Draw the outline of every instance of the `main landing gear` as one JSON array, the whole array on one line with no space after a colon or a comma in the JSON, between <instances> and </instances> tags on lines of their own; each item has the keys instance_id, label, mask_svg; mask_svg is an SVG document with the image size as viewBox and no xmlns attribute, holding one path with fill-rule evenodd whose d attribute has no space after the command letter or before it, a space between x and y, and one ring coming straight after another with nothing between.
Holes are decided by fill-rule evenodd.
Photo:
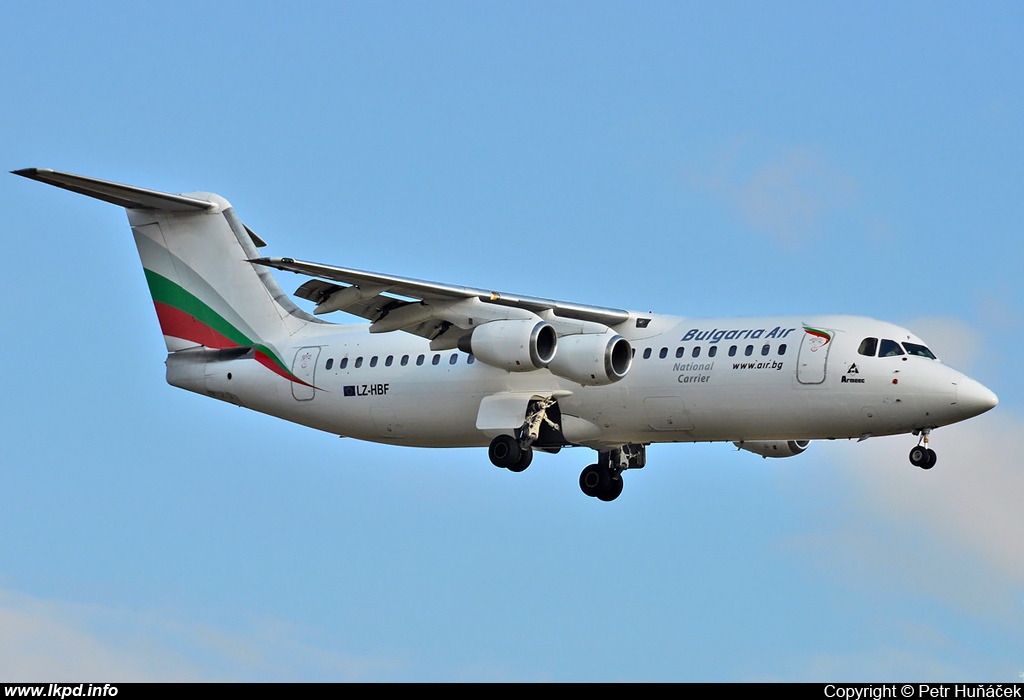
<instances>
[{"instance_id":1,"label":"main landing gear","mask_svg":"<svg viewBox=\"0 0 1024 700\"><path fill-rule=\"evenodd\" d=\"M607 502L613 501L621 494L623 487L623 473L626 469L643 467L646 463L646 451L643 445L628 444L607 452L599 452L598 463L587 466L582 472L579 479L580 487L585 495Z\"/></svg>"},{"instance_id":2,"label":"main landing gear","mask_svg":"<svg viewBox=\"0 0 1024 700\"><path fill-rule=\"evenodd\" d=\"M530 401L523 425L515 430L513 435L501 434L492 439L488 451L489 460L496 466L514 472L522 472L531 464L534 449L556 452L567 443L562 435L560 426L561 414L554 396ZM587 466L582 472L579 479L580 487L584 494L606 502L615 500L622 492L624 470L644 467L646 463L646 449L644 445L634 444L625 444L610 450L598 452L598 463Z\"/></svg>"},{"instance_id":3,"label":"main landing gear","mask_svg":"<svg viewBox=\"0 0 1024 700\"><path fill-rule=\"evenodd\" d=\"M499 468L505 468L513 472L523 472L532 462L533 452L531 447L522 448L518 440L510 435L499 435L493 439L489 447L488 454L490 461Z\"/></svg>"},{"instance_id":4,"label":"main landing gear","mask_svg":"<svg viewBox=\"0 0 1024 700\"><path fill-rule=\"evenodd\" d=\"M931 429L922 429L914 433L920 435L919 444L910 451L909 458L912 465L919 467L925 470L931 469L935 464L937 460L936 452L928 447L928 436Z\"/></svg>"},{"instance_id":5,"label":"main landing gear","mask_svg":"<svg viewBox=\"0 0 1024 700\"><path fill-rule=\"evenodd\" d=\"M559 416L555 397L548 397L532 401L527 412L523 425L515 431L515 436L499 435L492 440L488 453L490 461L496 466L514 472L522 472L531 464L533 455L533 446L536 442L543 449L550 449L552 431L560 438L561 430L558 424L549 416L549 412ZM542 429L549 434L542 440Z\"/></svg>"},{"instance_id":6,"label":"main landing gear","mask_svg":"<svg viewBox=\"0 0 1024 700\"><path fill-rule=\"evenodd\" d=\"M591 464L582 471L579 479L580 487L584 494L591 497L595 497L603 501L609 502L616 499L621 493L623 488L623 481L621 472L615 471L597 464Z\"/></svg>"}]
</instances>

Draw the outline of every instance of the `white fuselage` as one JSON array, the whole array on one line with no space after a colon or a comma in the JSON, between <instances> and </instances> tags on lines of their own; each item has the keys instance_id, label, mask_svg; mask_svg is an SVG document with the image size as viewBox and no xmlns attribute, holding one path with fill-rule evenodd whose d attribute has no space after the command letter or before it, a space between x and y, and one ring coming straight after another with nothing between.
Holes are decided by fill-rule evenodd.
<instances>
[{"instance_id":1,"label":"white fuselage","mask_svg":"<svg viewBox=\"0 0 1024 700\"><path fill-rule=\"evenodd\" d=\"M614 328L628 339L636 352L626 378L606 386L583 386L545 371L509 372L474 361L460 350L430 351L426 340L403 333L369 334L366 325L314 325L299 337L275 343L294 374L316 388L288 381L248 358L206 363L202 369L167 371L170 383L324 431L364 440L414 446L485 446L494 435L517 428L523 414L512 409L506 425L487 417L481 403L502 397L527 397L557 396L566 441L597 448L628 443L850 438L901 433L953 423L987 410L987 389L935 359L907 354L887 357L865 356L857 350L867 337L922 343L906 330L891 324L862 317L830 316L700 319L654 316L645 328ZM827 331L832 339L824 345L804 329L809 326Z\"/></svg>"}]
</instances>

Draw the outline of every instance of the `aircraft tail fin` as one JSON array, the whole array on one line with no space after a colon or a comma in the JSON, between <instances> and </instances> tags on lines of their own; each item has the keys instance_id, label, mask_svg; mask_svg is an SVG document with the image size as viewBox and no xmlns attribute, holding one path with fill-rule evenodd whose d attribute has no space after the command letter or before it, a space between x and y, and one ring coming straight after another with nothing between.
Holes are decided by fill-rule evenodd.
<instances>
[{"instance_id":1,"label":"aircraft tail fin","mask_svg":"<svg viewBox=\"0 0 1024 700\"><path fill-rule=\"evenodd\" d=\"M309 323L322 323L294 305L267 270L247 261L259 257L256 248L265 244L239 220L230 204L218 195L207 193L172 194L50 170L35 168L12 171L18 175L125 207L169 353L201 346L217 349L252 346L272 370L288 373L273 345L275 339L285 340Z\"/></svg>"}]
</instances>

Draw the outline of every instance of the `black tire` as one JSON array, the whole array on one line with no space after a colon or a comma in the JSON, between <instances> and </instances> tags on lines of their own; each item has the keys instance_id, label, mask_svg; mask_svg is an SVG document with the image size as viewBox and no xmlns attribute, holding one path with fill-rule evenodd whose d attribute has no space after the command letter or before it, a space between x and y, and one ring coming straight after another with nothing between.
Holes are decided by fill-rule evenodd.
<instances>
[{"instance_id":1,"label":"black tire","mask_svg":"<svg viewBox=\"0 0 1024 700\"><path fill-rule=\"evenodd\" d=\"M596 497L607 490L611 477L609 470L597 464L588 465L582 472L579 481L581 489L586 496Z\"/></svg>"},{"instance_id":2,"label":"black tire","mask_svg":"<svg viewBox=\"0 0 1024 700\"><path fill-rule=\"evenodd\" d=\"M489 447L488 454L490 461L496 466L500 468L509 468L517 464L521 458L522 452L517 441L512 436L506 435L499 435L493 439Z\"/></svg>"},{"instance_id":3,"label":"black tire","mask_svg":"<svg viewBox=\"0 0 1024 700\"><path fill-rule=\"evenodd\" d=\"M937 455L935 451L929 448L926 452L927 452L927 460L925 464L920 467L926 470L930 469L935 466L937 459Z\"/></svg>"},{"instance_id":4,"label":"black tire","mask_svg":"<svg viewBox=\"0 0 1024 700\"><path fill-rule=\"evenodd\" d=\"M607 489L597 495L597 498L605 502L610 502L615 500L622 492L624 481L621 475L610 479Z\"/></svg>"},{"instance_id":5,"label":"black tire","mask_svg":"<svg viewBox=\"0 0 1024 700\"><path fill-rule=\"evenodd\" d=\"M510 465L507 467L509 471L518 473L524 471L531 464L533 456L533 449L528 449L526 450L520 450L520 457L515 463Z\"/></svg>"},{"instance_id":6,"label":"black tire","mask_svg":"<svg viewBox=\"0 0 1024 700\"><path fill-rule=\"evenodd\" d=\"M909 459L912 465L921 468L928 468L927 465L929 461L928 453L928 449L920 445L919 445L910 450Z\"/></svg>"}]
</instances>

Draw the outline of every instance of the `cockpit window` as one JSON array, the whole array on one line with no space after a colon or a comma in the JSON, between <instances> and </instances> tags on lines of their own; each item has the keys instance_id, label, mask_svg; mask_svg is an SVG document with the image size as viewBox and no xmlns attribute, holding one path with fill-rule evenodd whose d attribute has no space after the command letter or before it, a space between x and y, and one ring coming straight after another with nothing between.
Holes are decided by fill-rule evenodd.
<instances>
[{"instance_id":1,"label":"cockpit window","mask_svg":"<svg viewBox=\"0 0 1024 700\"><path fill-rule=\"evenodd\" d=\"M877 348L878 340L877 338L870 337L863 340L858 349L859 354L867 356L875 356Z\"/></svg>"},{"instance_id":2,"label":"cockpit window","mask_svg":"<svg viewBox=\"0 0 1024 700\"><path fill-rule=\"evenodd\" d=\"M912 355L924 357L931 359L937 359L933 353L926 347L922 345L907 342L901 343L909 355Z\"/></svg>"},{"instance_id":3,"label":"cockpit window","mask_svg":"<svg viewBox=\"0 0 1024 700\"><path fill-rule=\"evenodd\" d=\"M904 355L905 354L900 344L895 341L887 339L883 339L880 346L879 357L887 357Z\"/></svg>"}]
</instances>

